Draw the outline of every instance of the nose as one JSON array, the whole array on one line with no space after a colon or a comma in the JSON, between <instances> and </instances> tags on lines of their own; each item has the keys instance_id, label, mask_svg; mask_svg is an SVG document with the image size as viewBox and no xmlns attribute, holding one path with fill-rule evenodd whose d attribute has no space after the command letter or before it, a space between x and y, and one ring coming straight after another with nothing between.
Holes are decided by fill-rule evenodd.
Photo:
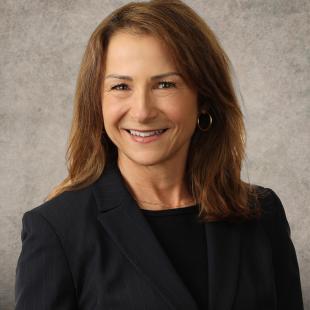
<instances>
[{"instance_id":1,"label":"nose","mask_svg":"<svg viewBox=\"0 0 310 310\"><path fill-rule=\"evenodd\" d=\"M130 106L130 111L129 113L132 118L137 122L144 123L146 123L152 120L157 117L157 113L155 101L152 97L149 90L145 89L141 89L138 91L137 89L136 95L132 97L132 102Z\"/></svg>"}]
</instances>

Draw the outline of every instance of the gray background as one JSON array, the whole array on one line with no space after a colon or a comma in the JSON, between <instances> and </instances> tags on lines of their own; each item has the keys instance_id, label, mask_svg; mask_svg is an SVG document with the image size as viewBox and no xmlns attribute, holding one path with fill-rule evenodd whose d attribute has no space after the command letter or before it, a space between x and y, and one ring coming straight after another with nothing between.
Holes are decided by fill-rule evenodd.
<instances>
[{"instance_id":1,"label":"gray background","mask_svg":"<svg viewBox=\"0 0 310 310\"><path fill-rule=\"evenodd\" d=\"M86 0L82 1L60 0L48 1L0 0L0 43L1 51L0 66L1 70L0 81L0 173L0 212L0 310L13 309L14 299L15 267L21 247L20 235L22 213L40 204L52 187L66 176L65 153L69 127L72 115L72 100L80 61L89 36L98 24L107 14L127 1ZM298 258L304 297L305 309L310 309L310 248L309 191L310 97L310 0L211 0L207 1L185 1L205 19L217 35L233 63L244 102L242 106L247 128L247 159L242 171L244 179L273 189L279 196L285 208Z\"/></svg>"}]
</instances>

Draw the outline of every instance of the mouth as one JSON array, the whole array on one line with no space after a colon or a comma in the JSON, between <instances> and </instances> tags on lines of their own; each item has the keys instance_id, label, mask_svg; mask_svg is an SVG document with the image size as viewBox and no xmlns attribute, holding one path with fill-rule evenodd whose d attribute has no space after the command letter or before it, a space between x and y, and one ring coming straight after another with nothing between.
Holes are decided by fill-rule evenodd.
<instances>
[{"instance_id":1,"label":"mouth","mask_svg":"<svg viewBox=\"0 0 310 310\"><path fill-rule=\"evenodd\" d=\"M131 135L137 136L141 136L144 137L152 135L160 135L169 129L170 128L163 128L161 129L144 130L130 129L123 129L125 130Z\"/></svg>"},{"instance_id":2,"label":"mouth","mask_svg":"<svg viewBox=\"0 0 310 310\"><path fill-rule=\"evenodd\" d=\"M163 132L167 130L168 129L170 128L160 128L158 129L150 129L146 130L138 129L125 129L126 131L130 133L131 131L142 132L152 132L161 131Z\"/></svg>"},{"instance_id":3,"label":"mouth","mask_svg":"<svg viewBox=\"0 0 310 310\"><path fill-rule=\"evenodd\" d=\"M143 131L139 130L125 129L123 130L127 131L132 140L136 142L143 143L147 143L155 141L161 138L161 136L170 128L162 128L164 129L150 130L145 130Z\"/></svg>"}]
</instances>

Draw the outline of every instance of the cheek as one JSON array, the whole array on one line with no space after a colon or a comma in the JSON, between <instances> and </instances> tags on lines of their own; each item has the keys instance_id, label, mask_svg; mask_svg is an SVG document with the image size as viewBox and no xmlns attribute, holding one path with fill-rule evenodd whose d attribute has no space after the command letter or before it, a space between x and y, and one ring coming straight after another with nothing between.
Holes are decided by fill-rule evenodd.
<instances>
[{"instance_id":1,"label":"cheek","mask_svg":"<svg viewBox=\"0 0 310 310\"><path fill-rule=\"evenodd\" d=\"M122 108L121 107L119 103L111 101L112 100L107 100L102 103L102 111L104 123L109 126L111 126L115 124L120 119L123 114Z\"/></svg>"},{"instance_id":2,"label":"cheek","mask_svg":"<svg viewBox=\"0 0 310 310\"><path fill-rule=\"evenodd\" d=\"M188 103L180 104L180 101L178 104L174 104L174 105L170 107L169 112L167 109L167 113L169 113L169 117L172 121L181 125L192 126L190 125L196 122L197 111L193 105L193 103Z\"/></svg>"}]
</instances>

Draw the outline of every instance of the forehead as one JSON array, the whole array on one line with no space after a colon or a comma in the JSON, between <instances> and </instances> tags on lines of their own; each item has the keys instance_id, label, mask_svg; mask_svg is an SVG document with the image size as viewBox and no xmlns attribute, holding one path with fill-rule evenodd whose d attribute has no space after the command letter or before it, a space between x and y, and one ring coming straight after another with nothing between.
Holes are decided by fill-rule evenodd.
<instances>
[{"instance_id":1,"label":"forehead","mask_svg":"<svg viewBox=\"0 0 310 310\"><path fill-rule=\"evenodd\" d=\"M135 34L127 32L119 31L111 37L108 45L106 62L107 70L111 67L116 68L115 69L127 67L134 66L144 65L161 66L170 66L170 69L173 69L174 65L173 59L169 51L159 39L152 35L140 34Z\"/></svg>"}]
</instances>

